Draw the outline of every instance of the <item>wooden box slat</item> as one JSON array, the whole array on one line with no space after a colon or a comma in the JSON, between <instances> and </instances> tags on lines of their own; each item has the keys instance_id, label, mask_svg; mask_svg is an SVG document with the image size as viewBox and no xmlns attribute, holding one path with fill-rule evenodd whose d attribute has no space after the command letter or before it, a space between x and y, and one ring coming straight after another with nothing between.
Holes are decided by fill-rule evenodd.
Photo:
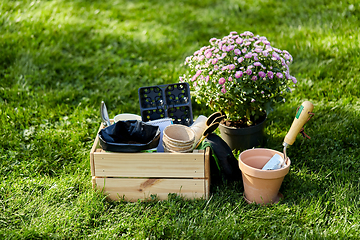
<instances>
[{"instance_id":1,"label":"wooden box slat","mask_svg":"<svg viewBox=\"0 0 360 240\"><path fill-rule=\"evenodd\" d=\"M95 170L95 176L120 177L140 177L175 178L205 178L204 161L204 153L188 153L184 154L176 153L122 153L94 152Z\"/></svg>"},{"instance_id":2,"label":"wooden box slat","mask_svg":"<svg viewBox=\"0 0 360 240\"><path fill-rule=\"evenodd\" d=\"M202 198L200 197L206 198L205 189L205 179L154 179L120 178L104 178L94 177L93 182L99 190L101 190L112 200L118 200L124 197L126 201L134 202L140 199L146 199L150 198L152 194L156 195L159 200L166 200L169 193L175 193L187 199Z\"/></svg>"}]
</instances>

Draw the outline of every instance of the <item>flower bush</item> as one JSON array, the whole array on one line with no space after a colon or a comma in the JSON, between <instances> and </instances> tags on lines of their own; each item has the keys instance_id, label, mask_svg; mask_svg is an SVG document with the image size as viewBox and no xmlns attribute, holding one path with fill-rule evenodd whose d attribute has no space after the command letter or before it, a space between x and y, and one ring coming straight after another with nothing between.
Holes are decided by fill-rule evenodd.
<instances>
[{"instance_id":1,"label":"flower bush","mask_svg":"<svg viewBox=\"0 0 360 240\"><path fill-rule=\"evenodd\" d=\"M266 37L260 36L256 36L252 33L247 31L240 34L233 32L221 39L214 38L210 39L210 45L203 47L192 55L186 58L185 63L189 68L189 73L180 77L180 82L188 82L193 95L198 103L204 103L214 111L221 111L225 113L229 121L236 121L240 120L250 126L270 111L274 103L285 101L284 96L285 91L291 92L289 84L296 84L296 78L290 75L289 66L293 59L289 52L272 47Z\"/></svg>"}]
</instances>

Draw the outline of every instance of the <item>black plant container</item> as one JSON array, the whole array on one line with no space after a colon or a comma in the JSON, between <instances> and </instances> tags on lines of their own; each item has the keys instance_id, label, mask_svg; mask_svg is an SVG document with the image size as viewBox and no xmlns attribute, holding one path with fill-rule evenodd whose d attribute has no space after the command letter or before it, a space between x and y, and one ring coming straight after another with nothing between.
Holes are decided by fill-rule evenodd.
<instances>
[{"instance_id":1,"label":"black plant container","mask_svg":"<svg viewBox=\"0 0 360 240\"><path fill-rule=\"evenodd\" d=\"M253 148L263 144L264 136L264 129L266 125L266 118L262 122L254 126L247 127L245 128L241 128L229 127L222 124L219 125L219 129L222 137L224 141L228 144L232 151L234 149L243 151L244 150Z\"/></svg>"},{"instance_id":2,"label":"black plant container","mask_svg":"<svg viewBox=\"0 0 360 240\"><path fill-rule=\"evenodd\" d=\"M140 108L142 120L145 122L165 118L172 118L174 124L180 124L184 125L189 126L193 123L193 118L191 100L189 85L188 83L175 83L177 84L158 85L156 86L142 87L138 89Z\"/></svg>"}]
</instances>

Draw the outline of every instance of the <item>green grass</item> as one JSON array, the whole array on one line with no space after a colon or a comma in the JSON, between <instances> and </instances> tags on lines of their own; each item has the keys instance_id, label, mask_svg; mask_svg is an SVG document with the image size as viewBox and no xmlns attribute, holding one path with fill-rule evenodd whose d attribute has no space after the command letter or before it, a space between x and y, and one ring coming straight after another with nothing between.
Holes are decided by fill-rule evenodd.
<instances>
[{"instance_id":1,"label":"green grass","mask_svg":"<svg viewBox=\"0 0 360 240\"><path fill-rule=\"evenodd\" d=\"M90 238L161 239L259 239L263 238L284 239L360 239L360 99L360 26L360 2L355 0L339 1L306 0L220 1L151 1L91 0L17 1L3 0L0 7L0 239ZM278 48L288 50L295 59L290 71L297 77L299 84L284 104L278 105L268 117L265 147L280 150L282 141L293 120L296 109L305 99L314 102L316 115L305 127L312 140L303 140L300 136L288 152L293 164L280 189L285 197L279 204L266 207L247 204L242 197L243 191L242 182L213 184L210 200L187 201L178 196L170 195L168 201L131 202L108 202L103 194L92 190L89 157L90 149L100 122L99 108L101 100L105 100L111 117L123 112L140 113L137 92L139 87L160 84L175 83L185 70L183 60L214 37L220 38L232 31L242 32L247 30L265 36ZM204 114L202 107L193 103L194 115Z\"/></svg>"}]
</instances>

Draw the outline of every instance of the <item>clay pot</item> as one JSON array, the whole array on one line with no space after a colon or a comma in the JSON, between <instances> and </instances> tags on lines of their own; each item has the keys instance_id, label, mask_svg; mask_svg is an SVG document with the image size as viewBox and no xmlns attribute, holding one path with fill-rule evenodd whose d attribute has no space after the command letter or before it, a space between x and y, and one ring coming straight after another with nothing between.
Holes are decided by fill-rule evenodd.
<instances>
[{"instance_id":1,"label":"clay pot","mask_svg":"<svg viewBox=\"0 0 360 240\"><path fill-rule=\"evenodd\" d=\"M239 166L242 173L243 182L244 188L244 196L245 200L249 203L255 203L263 205L271 203L277 203L282 197L281 193L278 192L285 176L289 171L290 165L291 163L289 158L284 167L280 169L274 170L262 170L262 168L276 153L283 157L283 153L275 150L262 148L257 148L255 149L250 149L242 152L239 156Z\"/></svg>"}]
</instances>

